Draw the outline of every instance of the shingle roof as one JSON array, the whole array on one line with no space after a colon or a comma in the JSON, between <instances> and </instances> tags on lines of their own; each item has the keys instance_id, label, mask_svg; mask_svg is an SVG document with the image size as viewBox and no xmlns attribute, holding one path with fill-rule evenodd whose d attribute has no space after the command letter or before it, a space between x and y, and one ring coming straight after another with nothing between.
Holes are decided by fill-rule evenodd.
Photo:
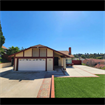
<instances>
[{"instance_id":1,"label":"shingle roof","mask_svg":"<svg viewBox=\"0 0 105 105\"><path fill-rule=\"evenodd\" d=\"M69 55L69 51L58 51L65 54L71 57L75 57L71 54L72 55Z\"/></svg>"},{"instance_id":2,"label":"shingle roof","mask_svg":"<svg viewBox=\"0 0 105 105\"><path fill-rule=\"evenodd\" d=\"M32 48L37 47L41 48L39 47L43 48L42 47L46 48L44 47L49 48L50 48L50 49L62 54L68 57L72 57L71 56L63 53L59 51L53 49L49 47L41 45L42 44L37 44L39 45L31 46L29 48L25 49L24 50L24 51L30 48ZM15 53L11 55L8 56L10 56L14 55L23 51L22 49L22 51Z\"/></svg>"},{"instance_id":3,"label":"shingle roof","mask_svg":"<svg viewBox=\"0 0 105 105\"><path fill-rule=\"evenodd\" d=\"M1 47L4 49L9 49L4 46Z\"/></svg>"},{"instance_id":4,"label":"shingle roof","mask_svg":"<svg viewBox=\"0 0 105 105\"><path fill-rule=\"evenodd\" d=\"M40 44L33 46L30 47L46 47L48 46L44 46Z\"/></svg>"}]
</instances>

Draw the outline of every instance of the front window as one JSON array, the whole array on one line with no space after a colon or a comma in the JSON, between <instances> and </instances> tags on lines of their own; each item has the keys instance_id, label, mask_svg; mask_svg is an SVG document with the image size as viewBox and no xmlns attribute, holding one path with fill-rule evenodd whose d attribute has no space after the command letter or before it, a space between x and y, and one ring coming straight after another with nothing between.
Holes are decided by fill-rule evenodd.
<instances>
[{"instance_id":1,"label":"front window","mask_svg":"<svg viewBox=\"0 0 105 105\"><path fill-rule=\"evenodd\" d=\"M71 64L72 62L71 58L67 58L66 60L66 64Z\"/></svg>"}]
</instances>

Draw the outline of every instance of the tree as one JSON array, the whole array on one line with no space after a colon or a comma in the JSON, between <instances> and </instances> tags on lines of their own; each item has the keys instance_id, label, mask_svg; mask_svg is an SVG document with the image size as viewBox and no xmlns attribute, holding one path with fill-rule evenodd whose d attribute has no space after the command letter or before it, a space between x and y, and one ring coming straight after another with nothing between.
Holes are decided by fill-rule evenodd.
<instances>
[{"instance_id":1,"label":"tree","mask_svg":"<svg viewBox=\"0 0 105 105\"><path fill-rule=\"evenodd\" d=\"M86 58L85 55L81 55L81 57L85 59Z\"/></svg>"},{"instance_id":2,"label":"tree","mask_svg":"<svg viewBox=\"0 0 105 105\"><path fill-rule=\"evenodd\" d=\"M1 25L1 21L0 24L0 48L2 48L2 46L5 42L5 36L4 38Z\"/></svg>"},{"instance_id":3,"label":"tree","mask_svg":"<svg viewBox=\"0 0 105 105\"><path fill-rule=\"evenodd\" d=\"M7 49L7 54L10 55L18 52L21 51L18 47L17 47L11 46L13 47L9 47L8 51Z\"/></svg>"},{"instance_id":4,"label":"tree","mask_svg":"<svg viewBox=\"0 0 105 105\"><path fill-rule=\"evenodd\" d=\"M23 46L21 49L22 50L24 50Z\"/></svg>"}]
</instances>

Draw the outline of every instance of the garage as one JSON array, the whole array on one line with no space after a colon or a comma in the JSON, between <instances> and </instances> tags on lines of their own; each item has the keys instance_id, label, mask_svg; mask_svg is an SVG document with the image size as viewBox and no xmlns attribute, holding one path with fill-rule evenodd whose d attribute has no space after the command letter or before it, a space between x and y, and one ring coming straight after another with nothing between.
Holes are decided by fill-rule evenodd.
<instances>
[{"instance_id":1,"label":"garage","mask_svg":"<svg viewBox=\"0 0 105 105\"><path fill-rule=\"evenodd\" d=\"M45 60L47 59L19 59L18 62L18 70L21 71L45 71Z\"/></svg>"}]
</instances>

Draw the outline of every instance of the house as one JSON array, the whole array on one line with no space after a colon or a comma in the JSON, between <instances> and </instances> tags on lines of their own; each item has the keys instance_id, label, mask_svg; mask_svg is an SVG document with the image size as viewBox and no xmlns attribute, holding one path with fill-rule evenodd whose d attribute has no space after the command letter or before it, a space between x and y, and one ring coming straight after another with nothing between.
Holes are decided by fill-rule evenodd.
<instances>
[{"instance_id":1,"label":"house","mask_svg":"<svg viewBox=\"0 0 105 105\"><path fill-rule=\"evenodd\" d=\"M65 54L71 57L67 58L66 59L66 65L74 65L72 64L72 60L74 57L71 53L71 47L69 47L69 51L58 51Z\"/></svg>"},{"instance_id":2,"label":"house","mask_svg":"<svg viewBox=\"0 0 105 105\"><path fill-rule=\"evenodd\" d=\"M1 47L6 51L9 49L4 46Z\"/></svg>"},{"instance_id":3,"label":"house","mask_svg":"<svg viewBox=\"0 0 105 105\"><path fill-rule=\"evenodd\" d=\"M6 54L8 49L4 46L1 47L4 49L4 53ZM2 56L0 53L0 58Z\"/></svg>"},{"instance_id":4,"label":"house","mask_svg":"<svg viewBox=\"0 0 105 105\"><path fill-rule=\"evenodd\" d=\"M10 57L14 57L14 70L17 71L52 71L54 70L54 66L62 66L65 71L66 69L66 59L70 59L70 63L71 61L71 57L72 59L73 55L71 55L67 53L67 54L61 51L58 51L46 46L40 45L41 44L33 46L32 46L28 48L16 53L9 56Z\"/></svg>"},{"instance_id":5,"label":"house","mask_svg":"<svg viewBox=\"0 0 105 105\"><path fill-rule=\"evenodd\" d=\"M4 48L5 54L7 51L9 49L4 46L2 46L3 50Z\"/></svg>"}]
</instances>

